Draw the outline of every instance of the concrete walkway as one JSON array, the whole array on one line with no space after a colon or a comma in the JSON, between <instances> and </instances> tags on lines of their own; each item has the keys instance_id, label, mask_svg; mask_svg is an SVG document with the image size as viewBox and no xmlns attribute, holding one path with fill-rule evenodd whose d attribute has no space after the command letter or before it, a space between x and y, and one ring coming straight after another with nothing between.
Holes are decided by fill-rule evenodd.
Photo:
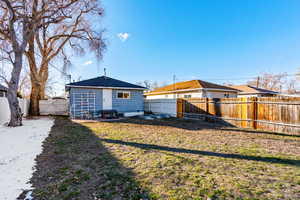
<instances>
[{"instance_id":1,"label":"concrete walkway","mask_svg":"<svg viewBox=\"0 0 300 200\"><path fill-rule=\"evenodd\" d=\"M0 200L14 200L21 194L23 190L31 189L31 184L28 183L34 171L35 161L36 156L42 152L42 143L48 135L53 124L53 119L47 118L39 118L41 119L28 120L24 120L23 123L24 125L20 127L10 128L11 127L0 126Z\"/></svg>"}]
</instances>

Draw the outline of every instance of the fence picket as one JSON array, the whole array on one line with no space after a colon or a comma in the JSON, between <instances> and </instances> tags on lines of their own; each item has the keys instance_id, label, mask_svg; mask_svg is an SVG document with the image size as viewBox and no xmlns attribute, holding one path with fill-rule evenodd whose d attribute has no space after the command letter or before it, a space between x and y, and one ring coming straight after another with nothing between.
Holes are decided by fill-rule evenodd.
<instances>
[{"instance_id":1,"label":"fence picket","mask_svg":"<svg viewBox=\"0 0 300 200\"><path fill-rule=\"evenodd\" d=\"M259 97L261 98L253 97L247 98L232 98L216 99L202 98L180 99L177 100L177 117L190 117L201 118L217 120L217 119L238 127L258 129L262 130L279 132L296 133L300 134L300 98L278 97Z\"/></svg>"}]
</instances>

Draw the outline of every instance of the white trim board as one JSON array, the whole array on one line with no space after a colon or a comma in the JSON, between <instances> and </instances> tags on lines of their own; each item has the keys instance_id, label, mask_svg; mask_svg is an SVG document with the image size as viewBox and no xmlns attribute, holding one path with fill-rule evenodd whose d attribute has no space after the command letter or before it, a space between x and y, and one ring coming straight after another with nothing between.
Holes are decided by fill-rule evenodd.
<instances>
[{"instance_id":1,"label":"white trim board","mask_svg":"<svg viewBox=\"0 0 300 200\"><path fill-rule=\"evenodd\" d=\"M156 92L152 92L152 93L150 92L146 94L143 94L147 96L148 95L165 94L170 93L182 92L195 91L199 90L206 91L215 91L230 92L234 92L238 93L238 91L236 90L225 89L209 88L193 88L195 89L190 89L174 90L170 91Z\"/></svg>"}]
</instances>

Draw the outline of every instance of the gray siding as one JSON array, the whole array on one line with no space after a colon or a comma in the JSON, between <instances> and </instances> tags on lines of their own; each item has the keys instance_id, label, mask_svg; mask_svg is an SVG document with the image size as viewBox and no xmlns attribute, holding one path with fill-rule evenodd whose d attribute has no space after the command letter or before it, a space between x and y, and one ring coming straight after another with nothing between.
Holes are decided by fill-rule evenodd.
<instances>
[{"instance_id":1,"label":"gray siding","mask_svg":"<svg viewBox=\"0 0 300 200\"><path fill-rule=\"evenodd\" d=\"M71 115L74 117L80 116L80 111L79 113L80 108L81 107L77 105L75 108L74 95L81 93L79 94L84 94L89 95L87 94L95 93L95 111L103 109L102 108L102 89L97 89L79 88L70 88L70 107L69 107ZM94 108L92 107L88 107L90 108L86 108L86 110L93 110ZM88 100L91 102L94 100L90 99Z\"/></svg>"},{"instance_id":2,"label":"gray siding","mask_svg":"<svg viewBox=\"0 0 300 200\"><path fill-rule=\"evenodd\" d=\"M112 108L118 111L119 112L130 112L143 111L144 109L144 102L143 91L139 90L113 90L112 93ZM120 91L126 91L130 92L130 99L121 99L117 98L117 92Z\"/></svg>"},{"instance_id":3,"label":"gray siding","mask_svg":"<svg viewBox=\"0 0 300 200\"><path fill-rule=\"evenodd\" d=\"M144 109L144 102L143 91L141 90L112 90L112 109L116 110L119 112L130 112L143 111ZM70 103L69 107L71 115L74 117L79 117L81 116L80 109L83 108L83 107L87 110L93 110L94 108L90 107L86 107L78 105L75 108L75 104L74 95L77 94L83 94L88 95L95 92L95 109L96 111L104 109L103 108L103 102L102 104L103 97L103 93L102 89L98 89L78 88L70 88L69 97L70 95ZM118 99L117 96L117 91L126 91L130 92L130 99ZM86 101L94 101L90 99Z\"/></svg>"}]
</instances>

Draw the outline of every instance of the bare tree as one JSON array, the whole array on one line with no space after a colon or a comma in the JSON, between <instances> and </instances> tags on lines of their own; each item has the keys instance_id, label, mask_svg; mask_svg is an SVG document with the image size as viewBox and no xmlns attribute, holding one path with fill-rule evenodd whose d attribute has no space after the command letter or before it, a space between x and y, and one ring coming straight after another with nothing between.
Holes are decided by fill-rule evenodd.
<instances>
[{"instance_id":1,"label":"bare tree","mask_svg":"<svg viewBox=\"0 0 300 200\"><path fill-rule=\"evenodd\" d=\"M1 51L5 53L5 54L2 58L12 63L13 69L12 67L11 73L10 80L5 80L8 86L8 91L7 96L11 113L10 119L9 126L18 126L22 125L22 115L17 96L20 74L22 69L23 61L23 56L24 52L29 40L30 36L34 35L35 30L38 28L42 13L37 13L37 0L30 1L22 0L24 1L10 0L0 0L0 31ZM29 9L33 10L35 16L31 15L28 11Z\"/></svg>"},{"instance_id":2,"label":"bare tree","mask_svg":"<svg viewBox=\"0 0 300 200\"><path fill-rule=\"evenodd\" d=\"M286 83L287 73L274 74L270 73L263 73L261 77L260 75L258 78L247 82L247 84L257 87L258 87L270 90L281 92L285 83Z\"/></svg>"},{"instance_id":3,"label":"bare tree","mask_svg":"<svg viewBox=\"0 0 300 200\"><path fill-rule=\"evenodd\" d=\"M28 98L30 95L31 86L30 77L30 72L27 70L28 69L23 67L23 69L20 76L20 80L19 87L18 91L20 95L24 98Z\"/></svg>"},{"instance_id":4,"label":"bare tree","mask_svg":"<svg viewBox=\"0 0 300 200\"><path fill-rule=\"evenodd\" d=\"M154 90L156 89L167 85L167 83L165 82L158 83L157 81L153 81L145 80L146 81L142 81L135 83L138 85L148 88L150 90Z\"/></svg>"},{"instance_id":5,"label":"bare tree","mask_svg":"<svg viewBox=\"0 0 300 200\"><path fill-rule=\"evenodd\" d=\"M297 91L296 86L296 82L298 82L294 79L290 79L292 80L288 80L286 84L286 92L289 94L296 94Z\"/></svg>"},{"instance_id":6,"label":"bare tree","mask_svg":"<svg viewBox=\"0 0 300 200\"><path fill-rule=\"evenodd\" d=\"M99 23L96 27L92 25L91 21L96 21L103 16L103 10L100 6L99 1L95 0L64 0L62 4L57 4L57 9L61 9L61 15L64 19L57 23L47 23L50 19L45 19L41 27L34 36L30 37L28 48L25 53L30 67L31 86L32 86L30 98L30 113L33 115L39 115L39 99L45 99L45 95L46 87L49 76L49 66L57 57L65 62L64 63L60 70L64 73L67 66L70 65L70 61L69 57L72 50L80 54L83 54L87 48L96 54L97 58L102 58L102 53L105 48L105 43L103 42L102 35L103 30L99 27Z\"/></svg>"},{"instance_id":7,"label":"bare tree","mask_svg":"<svg viewBox=\"0 0 300 200\"><path fill-rule=\"evenodd\" d=\"M0 50L6 54L1 58L11 62L12 66L10 80L6 80L8 87L8 94L7 96L11 113L11 116L9 126L18 126L22 125L22 116L18 101L17 94L23 62L23 56L27 46L40 28L53 24L58 24L70 16L66 16L65 13L68 9L72 9L71 6L81 0L72 0L67 3L63 0L0 0L0 38L1 46Z\"/></svg>"}]
</instances>

